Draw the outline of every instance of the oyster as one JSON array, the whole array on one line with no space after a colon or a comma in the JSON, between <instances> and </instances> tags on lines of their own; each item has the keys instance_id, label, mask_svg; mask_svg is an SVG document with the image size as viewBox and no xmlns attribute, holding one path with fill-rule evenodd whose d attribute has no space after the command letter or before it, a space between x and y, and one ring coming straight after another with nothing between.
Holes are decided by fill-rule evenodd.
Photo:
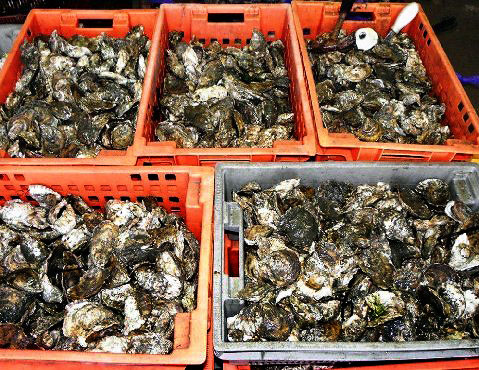
<instances>
[{"instance_id":1,"label":"oyster","mask_svg":"<svg viewBox=\"0 0 479 370\"><path fill-rule=\"evenodd\" d=\"M278 226L278 232L287 236L295 248L302 249L309 249L314 241L315 242L318 236L318 226L316 220L312 214L302 207L289 208L279 221Z\"/></svg>"},{"instance_id":2,"label":"oyster","mask_svg":"<svg viewBox=\"0 0 479 370\"><path fill-rule=\"evenodd\" d=\"M263 338L266 340L286 340L289 336L293 323L292 316L283 309L277 306L269 304L257 304L248 306L235 316L228 318L229 339L235 341L254 341Z\"/></svg>"},{"instance_id":3,"label":"oyster","mask_svg":"<svg viewBox=\"0 0 479 370\"><path fill-rule=\"evenodd\" d=\"M87 343L96 333L120 324L119 322L115 317L114 313L98 304L87 301L78 301L67 305L65 318L63 324L63 335L77 339L80 345L87 348Z\"/></svg>"}]
</instances>

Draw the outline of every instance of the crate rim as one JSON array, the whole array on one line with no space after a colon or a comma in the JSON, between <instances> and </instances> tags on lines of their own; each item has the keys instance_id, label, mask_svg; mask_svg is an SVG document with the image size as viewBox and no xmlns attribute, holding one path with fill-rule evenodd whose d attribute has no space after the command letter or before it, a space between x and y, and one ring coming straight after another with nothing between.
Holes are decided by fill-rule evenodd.
<instances>
[{"instance_id":1,"label":"crate rim","mask_svg":"<svg viewBox=\"0 0 479 370\"><path fill-rule=\"evenodd\" d=\"M188 174L194 180L201 179L198 196L198 202L203 204L200 250L199 277L197 296L197 306L190 314L190 322L199 323L193 333L193 325L190 324L190 344L188 348L173 349L172 353L165 355L137 354L90 352L51 350L28 350L0 349L0 368L3 361L35 361L40 367L45 362L58 364L76 362L100 365L153 365L157 366L168 365L184 366L189 365L201 365L206 359L207 328L209 315L208 304L210 295L209 288L211 281L212 246L214 169L207 167L179 166L156 166L152 167L120 166L112 168L104 166L100 167L85 166L69 167L37 166L0 166L0 172L12 173L57 174L71 176L74 183L76 174L97 174L108 175L114 173L123 175L157 173L165 174L176 173ZM200 279L201 275L208 277Z\"/></svg>"},{"instance_id":2,"label":"crate rim","mask_svg":"<svg viewBox=\"0 0 479 370\"><path fill-rule=\"evenodd\" d=\"M222 287L225 283L223 269L224 262L223 227L218 226L223 223L225 190L224 183L225 174L228 170L247 169L249 168L287 170L291 168L302 170L340 169L343 171L354 170L359 172L363 169L372 167L379 172L383 169L394 169L400 167L405 170L412 168L418 169L436 166L446 168L453 168L462 173L475 172L479 171L479 165L468 162L457 163L443 162L436 163L380 162L376 161L362 162L351 161L347 162L320 162L298 163L220 163L215 166L215 218L214 255L213 278L213 341L215 354L224 360L251 363L274 361L279 362L271 356L275 353L286 354L291 361L299 361L303 360L307 362L324 361L342 362L347 361L370 361L375 360L367 357L368 352L375 351L388 355L391 360L414 360L434 358L434 354L446 350L455 351L463 350L459 353L449 352L450 357L464 357L464 351L470 351L469 356L479 356L479 339L399 342L392 342L394 349L385 347L385 342L291 342L285 341L253 342L225 342L221 336L223 321L221 316L223 312ZM358 358L345 358L344 351L355 354ZM252 355L262 359L248 359ZM416 356L412 350L420 351ZM309 357L310 352L314 359ZM243 353L246 357L242 358Z\"/></svg>"},{"instance_id":3,"label":"crate rim","mask_svg":"<svg viewBox=\"0 0 479 370\"><path fill-rule=\"evenodd\" d=\"M291 5L305 72L308 91L310 95L310 101L314 121L318 136L319 146L327 149L332 148L371 149L395 150L406 155L412 152L448 153L454 146L454 151L459 154L479 154L479 137L473 142L466 144L464 140L448 139L445 144L441 145L408 144L384 142L371 142L361 141L351 134L346 138L340 137L340 133L329 132L322 120L321 109L318 102L315 88L310 86L310 82L315 81L312 72L312 68L306 48L302 29L299 17L297 13L298 6L305 5L313 7L323 5L333 6L339 9L340 2L298 0L294 0ZM479 133L479 117L463 87L453 72L451 77L455 87L461 93L464 106L464 112L468 112L472 124ZM449 59L445 53L434 31L427 34L433 43L439 46L439 52L446 67L450 71L454 71ZM432 27L420 3L419 4L419 10L418 16L421 17L421 22L432 30ZM393 6L405 6L405 3L391 2L387 3L373 3L385 8ZM367 10L368 3L363 4L355 4L359 10ZM320 149L318 154L322 154Z\"/></svg>"},{"instance_id":4,"label":"crate rim","mask_svg":"<svg viewBox=\"0 0 479 370\"><path fill-rule=\"evenodd\" d=\"M304 88L301 88L302 101L301 103L305 119L305 134L301 140L288 140L274 141L278 144L270 148L247 147L233 148L178 148L174 141L163 141L149 140L139 131L136 132L133 152L136 157L156 157L160 159L169 156L199 156L203 157L210 156L223 157L223 161L228 161L228 155L258 156L264 155L287 156L314 156L316 153L316 138L317 132L315 128L313 114L309 102L306 81L303 65L301 59L300 46L296 37L292 37L293 44L291 48L295 49L294 55L299 56L299 60L295 60L303 72L300 78L304 83ZM182 4L161 4L159 11L159 20L161 23L165 22L165 9L181 9L204 10L208 9L219 10L229 10L234 11L259 9L262 8L275 8L285 9L287 20L290 24L291 28L291 32L296 32L292 10L290 4L283 3L275 4L194 4L184 3ZM302 148L299 150L289 148L294 146Z\"/></svg>"}]
</instances>

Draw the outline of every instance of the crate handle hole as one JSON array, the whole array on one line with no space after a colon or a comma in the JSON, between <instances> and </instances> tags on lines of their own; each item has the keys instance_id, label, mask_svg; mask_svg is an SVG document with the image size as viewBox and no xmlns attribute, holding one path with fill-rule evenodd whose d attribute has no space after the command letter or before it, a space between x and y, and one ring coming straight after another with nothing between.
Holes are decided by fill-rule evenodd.
<instances>
[{"instance_id":1,"label":"crate handle hole","mask_svg":"<svg viewBox=\"0 0 479 370\"><path fill-rule=\"evenodd\" d=\"M113 19L79 19L78 22L78 27L81 28L102 28L109 29L113 28Z\"/></svg>"},{"instance_id":2,"label":"crate handle hole","mask_svg":"<svg viewBox=\"0 0 479 370\"><path fill-rule=\"evenodd\" d=\"M303 35L310 35L311 33L311 32L310 28L303 28Z\"/></svg>"},{"instance_id":3,"label":"crate handle hole","mask_svg":"<svg viewBox=\"0 0 479 370\"><path fill-rule=\"evenodd\" d=\"M210 40L210 44L211 43L219 41L215 38L211 38Z\"/></svg>"},{"instance_id":4,"label":"crate handle hole","mask_svg":"<svg viewBox=\"0 0 479 370\"><path fill-rule=\"evenodd\" d=\"M100 199L96 196L88 196L88 199L93 202L98 202L99 200Z\"/></svg>"},{"instance_id":5,"label":"crate handle hole","mask_svg":"<svg viewBox=\"0 0 479 370\"><path fill-rule=\"evenodd\" d=\"M130 197L126 196L123 196L119 198L123 201L130 201Z\"/></svg>"},{"instance_id":6,"label":"crate handle hole","mask_svg":"<svg viewBox=\"0 0 479 370\"><path fill-rule=\"evenodd\" d=\"M242 42L241 39L238 38L234 40L234 43L238 45L241 45Z\"/></svg>"},{"instance_id":7,"label":"crate handle hole","mask_svg":"<svg viewBox=\"0 0 479 370\"><path fill-rule=\"evenodd\" d=\"M114 199L112 196L105 196L104 198L106 202L107 202Z\"/></svg>"},{"instance_id":8,"label":"crate handle hole","mask_svg":"<svg viewBox=\"0 0 479 370\"><path fill-rule=\"evenodd\" d=\"M249 38L247 39L246 40L246 44L250 44L251 39Z\"/></svg>"},{"instance_id":9,"label":"crate handle hole","mask_svg":"<svg viewBox=\"0 0 479 370\"><path fill-rule=\"evenodd\" d=\"M158 174L148 174L148 180L153 181L159 181L159 177Z\"/></svg>"},{"instance_id":10,"label":"crate handle hole","mask_svg":"<svg viewBox=\"0 0 479 370\"><path fill-rule=\"evenodd\" d=\"M431 39L428 39L426 43L427 43L428 47L431 43Z\"/></svg>"},{"instance_id":11,"label":"crate handle hole","mask_svg":"<svg viewBox=\"0 0 479 370\"><path fill-rule=\"evenodd\" d=\"M467 113L466 112L463 116L463 120L466 122L469 118L469 114Z\"/></svg>"},{"instance_id":12,"label":"crate handle hole","mask_svg":"<svg viewBox=\"0 0 479 370\"><path fill-rule=\"evenodd\" d=\"M469 133L473 133L474 129L474 127L472 123L468 126L468 129Z\"/></svg>"},{"instance_id":13,"label":"crate handle hole","mask_svg":"<svg viewBox=\"0 0 479 370\"><path fill-rule=\"evenodd\" d=\"M374 13L372 12L350 12L346 17L346 21L357 21L361 22L368 21L374 21Z\"/></svg>"},{"instance_id":14,"label":"crate handle hole","mask_svg":"<svg viewBox=\"0 0 479 370\"><path fill-rule=\"evenodd\" d=\"M244 21L244 14L242 13L212 13L208 14L208 22L215 23L243 23Z\"/></svg>"},{"instance_id":15,"label":"crate handle hole","mask_svg":"<svg viewBox=\"0 0 479 370\"><path fill-rule=\"evenodd\" d=\"M268 35L269 38L274 38L275 36L275 32L273 31L268 31L267 35Z\"/></svg>"},{"instance_id":16,"label":"crate handle hole","mask_svg":"<svg viewBox=\"0 0 479 370\"><path fill-rule=\"evenodd\" d=\"M206 41L205 38L200 38L199 41L201 44L205 44Z\"/></svg>"},{"instance_id":17,"label":"crate handle hole","mask_svg":"<svg viewBox=\"0 0 479 370\"><path fill-rule=\"evenodd\" d=\"M422 30L424 26L423 23L420 23L419 25L419 29Z\"/></svg>"},{"instance_id":18,"label":"crate handle hole","mask_svg":"<svg viewBox=\"0 0 479 370\"><path fill-rule=\"evenodd\" d=\"M423 38L426 38L428 34L428 33L426 29L423 33Z\"/></svg>"},{"instance_id":19,"label":"crate handle hole","mask_svg":"<svg viewBox=\"0 0 479 370\"><path fill-rule=\"evenodd\" d=\"M155 197L155 199L158 203L162 203L163 202L163 198L161 197Z\"/></svg>"},{"instance_id":20,"label":"crate handle hole","mask_svg":"<svg viewBox=\"0 0 479 370\"><path fill-rule=\"evenodd\" d=\"M173 181L176 180L176 175L174 174L166 174L165 176L165 180L169 181Z\"/></svg>"},{"instance_id":21,"label":"crate handle hole","mask_svg":"<svg viewBox=\"0 0 479 370\"><path fill-rule=\"evenodd\" d=\"M9 179L7 175L5 174L0 174L0 180L4 181L8 181Z\"/></svg>"},{"instance_id":22,"label":"crate handle hole","mask_svg":"<svg viewBox=\"0 0 479 370\"><path fill-rule=\"evenodd\" d=\"M177 197L169 197L169 200L170 202L179 203L179 198Z\"/></svg>"},{"instance_id":23,"label":"crate handle hole","mask_svg":"<svg viewBox=\"0 0 479 370\"><path fill-rule=\"evenodd\" d=\"M230 42L231 41L227 38L224 38L222 41L224 42L222 43L228 45Z\"/></svg>"},{"instance_id":24,"label":"crate handle hole","mask_svg":"<svg viewBox=\"0 0 479 370\"><path fill-rule=\"evenodd\" d=\"M32 33L30 29L27 29L27 36L30 37L32 36Z\"/></svg>"},{"instance_id":25,"label":"crate handle hole","mask_svg":"<svg viewBox=\"0 0 479 370\"><path fill-rule=\"evenodd\" d=\"M141 175L139 174L131 174L130 176L132 181L141 181Z\"/></svg>"},{"instance_id":26,"label":"crate handle hole","mask_svg":"<svg viewBox=\"0 0 479 370\"><path fill-rule=\"evenodd\" d=\"M24 175L20 174L14 174L14 176L15 180L20 181L25 181L25 179Z\"/></svg>"},{"instance_id":27,"label":"crate handle hole","mask_svg":"<svg viewBox=\"0 0 479 370\"><path fill-rule=\"evenodd\" d=\"M463 102L461 101L458 105L458 110L461 111L463 110L464 106Z\"/></svg>"}]
</instances>

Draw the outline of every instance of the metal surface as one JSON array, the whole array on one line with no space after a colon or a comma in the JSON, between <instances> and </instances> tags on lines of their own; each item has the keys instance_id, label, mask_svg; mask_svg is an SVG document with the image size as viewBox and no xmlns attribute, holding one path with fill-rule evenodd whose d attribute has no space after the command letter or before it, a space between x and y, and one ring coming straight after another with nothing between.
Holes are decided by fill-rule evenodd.
<instances>
[{"instance_id":1,"label":"metal surface","mask_svg":"<svg viewBox=\"0 0 479 370\"><path fill-rule=\"evenodd\" d=\"M440 178L450 184L454 198L461 200L475 210L479 210L479 167L468 163L459 164L367 163L351 162L343 163L323 163L259 164L223 163L216 165L215 186L215 222L213 296L214 346L216 355L221 359L239 363L277 363L302 362L381 361L408 360L479 356L479 340L422 341L395 343L319 342L227 342L226 319L238 313L243 306L243 302L235 297L244 283L243 276L230 277L224 273L224 244L225 232L238 230L239 250L239 260L242 261L242 219L241 210L237 204L231 201L232 193L249 181L257 181L263 188L272 186L280 181L291 178L300 178L303 185L317 186L321 182L332 179L357 184L367 183L374 184L380 181L388 183L413 186L427 178ZM239 268L242 275L243 266Z\"/></svg>"},{"instance_id":2,"label":"metal surface","mask_svg":"<svg viewBox=\"0 0 479 370\"><path fill-rule=\"evenodd\" d=\"M0 58L10 51L14 41L18 34L20 30L22 25L18 24L0 24Z\"/></svg>"}]
</instances>

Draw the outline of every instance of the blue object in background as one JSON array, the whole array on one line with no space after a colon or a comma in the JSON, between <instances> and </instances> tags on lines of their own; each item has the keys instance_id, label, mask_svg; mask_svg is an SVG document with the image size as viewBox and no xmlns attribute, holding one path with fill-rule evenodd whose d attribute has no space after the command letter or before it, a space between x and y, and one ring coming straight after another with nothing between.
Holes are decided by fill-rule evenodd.
<instances>
[{"instance_id":1,"label":"blue object in background","mask_svg":"<svg viewBox=\"0 0 479 370\"><path fill-rule=\"evenodd\" d=\"M456 72L456 74L461 83L465 85L474 85L475 87L479 87L479 75L464 76L461 74Z\"/></svg>"}]
</instances>

